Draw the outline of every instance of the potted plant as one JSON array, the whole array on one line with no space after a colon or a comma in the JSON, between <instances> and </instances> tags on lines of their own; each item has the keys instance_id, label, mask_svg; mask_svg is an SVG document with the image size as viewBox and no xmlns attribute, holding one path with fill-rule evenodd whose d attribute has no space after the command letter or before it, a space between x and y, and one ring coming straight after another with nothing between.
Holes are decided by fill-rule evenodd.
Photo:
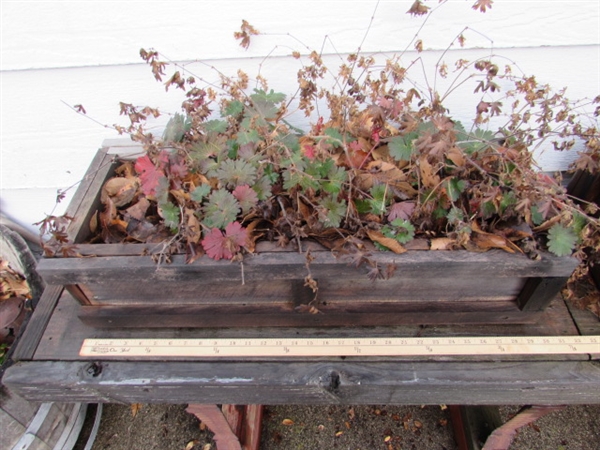
<instances>
[{"instance_id":1,"label":"potted plant","mask_svg":"<svg viewBox=\"0 0 600 450\"><path fill-rule=\"evenodd\" d=\"M130 119L129 127L117 126L144 150L134 158L115 158L110 148L100 152L65 217L47 217L41 228L52 237L44 243L48 257L38 265L48 284L63 284L82 304L80 318L95 326L197 326L324 325L473 322L488 323L529 322L551 301L578 265L576 257L600 242L599 225L590 206L573 203L560 182L535 168L530 148L552 140L556 149L570 148L578 138L587 146L581 164L598 165L598 131L565 95L539 83L532 77L514 75L510 65L503 68L491 58L456 62L457 74L447 92L438 92L433 84L419 90L400 56L392 56L379 66L373 56L350 54L329 87L320 87L329 72L318 52L292 53L301 63L296 94L291 96L273 90L259 74L253 89L248 76L240 71L234 78L220 74L221 86L210 85L177 63L164 61L158 52L141 50L140 54L166 88L186 92L181 113L173 114L161 139L146 129L146 121L161 114L157 109L121 103L121 113ZM443 102L456 84L475 82L475 117L472 125L463 125L451 116ZM299 111L312 119L310 129L300 130L290 122L290 115ZM257 31L245 21L236 36L246 48ZM448 78L449 67L440 60L435 67L436 77ZM427 7L417 0L408 13L418 16L427 13ZM507 120L493 132L489 123L502 117ZM166 76L169 64L176 70Z\"/></svg>"}]
</instances>

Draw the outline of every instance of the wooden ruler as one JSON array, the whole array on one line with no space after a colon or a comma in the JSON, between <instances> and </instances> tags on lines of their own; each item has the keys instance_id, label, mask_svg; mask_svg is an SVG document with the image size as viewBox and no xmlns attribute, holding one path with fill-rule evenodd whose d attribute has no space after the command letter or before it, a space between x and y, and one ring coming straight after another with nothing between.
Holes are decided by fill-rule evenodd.
<instances>
[{"instance_id":1,"label":"wooden ruler","mask_svg":"<svg viewBox=\"0 0 600 450\"><path fill-rule=\"evenodd\" d=\"M80 351L80 356L111 357L168 357L211 358L251 357L307 357L330 356L388 356L503 355L578 354L600 354L600 336L520 336L518 337L427 337L423 338L405 337L321 338L230 338L204 339L85 339Z\"/></svg>"}]
</instances>

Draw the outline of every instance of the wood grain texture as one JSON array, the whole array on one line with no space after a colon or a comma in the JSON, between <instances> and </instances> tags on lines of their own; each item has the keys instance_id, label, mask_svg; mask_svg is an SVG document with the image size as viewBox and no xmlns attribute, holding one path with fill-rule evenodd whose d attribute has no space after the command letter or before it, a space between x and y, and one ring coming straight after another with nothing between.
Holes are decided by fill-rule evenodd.
<instances>
[{"instance_id":1,"label":"wood grain texture","mask_svg":"<svg viewBox=\"0 0 600 450\"><path fill-rule=\"evenodd\" d=\"M388 252L375 252L371 258L380 266L391 264L396 266L394 277L444 278L490 276L526 278L540 276L569 276L578 263L575 259L544 254L540 261L533 261L522 255L514 255L499 251L491 251L484 253L475 253L464 251L443 252L435 251L415 251L398 255ZM183 281L208 275L212 281L225 280L242 282L242 270L240 265L226 261L216 261L203 256L192 264L186 264L184 255L175 255L170 264L157 265L150 256L99 257L82 259L74 258L63 258L43 259L38 266L38 270L49 284L67 284L88 283L100 280L105 282L122 280L126 269L129 276L149 281ZM266 276L271 279L296 279L305 277L305 255L296 253L265 252L244 258L244 276L246 281L261 281ZM314 258L310 267L314 278L345 276L351 278L362 272L352 268L329 252L311 253Z\"/></svg>"},{"instance_id":2,"label":"wood grain texture","mask_svg":"<svg viewBox=\"0 0 600 450\"><path fill-rule=\"evenodd\" d=\"M375 362L363 363L350 361L313 363L276 362L242 363L237 361L208 363L188 362L57 362L20 363L8 369L2 381L11 389L28 400L49 401L147 403L186 403L191 402L249 404L482 404L587 404L600 402L600 363L568 361L493 363L475 362Z\"/></svg>"},{"instance_id":3,"label":"wood grain texture","mask_svg":"<svg viewBox=\"0 0 600 450\"><path fill-rule=\"evenodd\" d=\"M58 360L73 361L82 360L78 353L85 338L121 339L154 338L206 339L215 338L257 338L268 337L275 338L298 337L350 338L368 335L375 337L397 337L486 336L571 336L579 334L569 312L562 299L558 298L544 311L537 316L537 322L530 324L506 324L421 326L418 322L410 324L404 323L386 327L380 326L362 327L351 324L339 327L277 327L191 328L94 328L87 326L77 318L82 309L69 294L64 293L54 311L36 351L34 360ZM572 359L588 359L587 355L563 355L555 358L559 360ZM442 357L438 360L463 360L465 357ZM527 360L547 359L548 355L538 356L530 356ZM476 360L491 360L480 355ZM399 360L410 360L412 357L398 357ZM516 356L507 359L522 359L522 357ZM495 356L492 360L506 359ZM377 361L378 357L370 360ZM89 360L94 358L82 358Z\"/></svg>"},{"instance_id":4,"label":"wood grain texture","mask_svg":"<svg viewBox=\"0 0 600 450\"><path fill-rule=\"evenodd\" d=\"M301 313L269 307L265 308L197 307L193 306L177 307L148 307L138 306L122 307L100 306L83 306L78 317L87 325L97 328L160 328L189 327L217 328L224 327L234 328L239 327L333 327L356 326L392 326L404 324L413 325L436 325L511 324L530 324L538 320L537 313L519 311L516 307L504 304L500 311L491 309L466 305L475 311L466 311L440 303L441 307L426 309L421 305L410 304L386 305L385 312L372 312L368 304L350 311L335 311L324 309L318 314Z\"/></svg>"},{"instance_id":5,"label":"wood grain texture","mask_svg":"<svg viewBox=\"0 0 600 450\"><path fill-rule=\"evenodd\" d=\"M522 311L538 311L543 310L567 283L568 277L548 277L544 278L538 277L527 278L525 285L517 297L517 303Z\"/></svg>"},{"instance_id":6,"label":"wood grain texture","mask_svg":"<svg viewBox=\"0 0 600 450\"><path fill-rule=\"evenodd\" d=\"M24 360L28 360L32 358L44 332L64 288L59 285L47 285L28 323L25 331L19 340L15 351L13 355L13 360L17 361Z\"/></svg>"}]
</instances>

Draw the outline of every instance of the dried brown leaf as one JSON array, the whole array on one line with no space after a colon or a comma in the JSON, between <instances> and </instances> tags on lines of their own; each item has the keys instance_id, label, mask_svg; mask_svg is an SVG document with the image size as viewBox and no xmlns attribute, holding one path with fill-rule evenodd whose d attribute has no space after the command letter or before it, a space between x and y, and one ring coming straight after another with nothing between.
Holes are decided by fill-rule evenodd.
<instances>
[{"instance_id":1,"label":"dried brown leaf","mask_svg":"<svg viewBox=\"0 0 600 450\"><path fill-rule=\"evenodd\" d=\"M135 404L131 404L131 414L134 419L142 407L142 404L138 403L133 403Z\"/></svg>"},{"instance_id":2,"label":"dried brown leaf","mask_svg":"<svg viewBox=\"0 0 600 450\"><path fill-rule=\"evenodd\" d=\"M189 450L193 449L195 445L199 443L199 441L197 440L193 440L188 442L185 448L185 450Z\"/></svg>"},{"instance_id":3,"label":"dried brown leaf","mask_svg":"<svg viewBox=\"0 0 600 450\"><path fill-rule=\"evenodd\" d=\"M132 201L136 194L139 186L139 184L136 178L115 177L108 180L104 185L101 194L101 201L105 202L107 197L110 197L114 203L116 207L121 207L126 205Z\"/></svg>"},{"instance_id":4,"label":"dried brown leaf","mask_svg":"<svg viewBox=\"0 0 600 450\"><path fill-rule=\"evenodd\" d=\"M424 5L420 0L415 0L415 1L411 6L411 7L407 12L407 14L410 14L414 16L419 16L427 14L430 8L429 7Z\"/></svg>"},{"instance_id":5,"label":"dried brown leaf","mask_svg":"<svg viewBox=\"0 0 600 450\"><path fill-rule=\"evenodd\" d=\"M430 249L433 250L452 250L453 248L456 244L455 240L454 240L450 238L435 238L431 240L431 245Z\"/></svg>"},{"instance_id":6,"label":"dried brown leaf","mask_svg":"<svg viewBox=\"0 0 600 450\"><path fill-rule=\"evenodd\" d=\"M150 202L146 197L142 197L140 200L126 210L125 211L125 216L129 215L131 217L139 221L144 221L147 211L150 206Z\"/></svg>"},{"instance_id":7,"label":"dried brown leaf","mask_svg":"<svg viewBox=\"0 0 600 450\"><path fill-rule=\"evenodd\" d=\"M395 253L400 254L405 253L407 250L395 239L384 236L381 232L373 230L368 230L367 233L370 239L374 242L376 242L384 246L389 249Z\"/></svg>"},{"instance_id":8,"label":"dried brown leaf","mask_svg":"<svg viewBox=\"0 0 600 450\"><path fill-rule=\"evenodd\" d=\"M427 188L433 188L437 187L440 183L440 177L435 173L433 168L429 162L427 161L426 157L421 157L419 160L419 164L422 184Z\"/></svg>"}]
</instances>

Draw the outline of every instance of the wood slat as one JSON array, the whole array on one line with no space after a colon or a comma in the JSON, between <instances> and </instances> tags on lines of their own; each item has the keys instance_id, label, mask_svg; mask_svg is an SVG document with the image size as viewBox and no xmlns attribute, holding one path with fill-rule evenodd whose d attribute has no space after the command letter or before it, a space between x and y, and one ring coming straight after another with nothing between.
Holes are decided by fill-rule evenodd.
<instances>
[{"instance_id":1,"label":"wood slat","mask_svg":"<svg viewBox=\"0 0 600 450\"><path fill-rule=\"evenodd\" d=\"M201 279L195 281L189 280L174 283L167 281L141 281L134 283L125 276L125 280L108 283L94 283L66 286L79 287L79 290L68 288L83 305L109 306L160 305L170 306L177 305L221 305L225 308L238 305L257 306L295 306L306 305L315 298L315 293L306 286L303 279L289 280L272 280L245 282L214 282ZM423 302L422 312L429 304L478 302L479 310L488 310L488 303L503 301L513 303L525 280L517 278L501 278L485 277L464 279L458 278L397 278L389 280L379 280L375 283L360 275L354 278L318 279L317 307L330 306L336 303L359 306L369 304L393 307L396 303Z\"/></svg>"},{"instance_id":2,"label":"wood slat","mask_svg":"<svg viewBox=\"0 0 600 450\"><path fill-rule=\"evenodd\" d=\"M517 303L522 311L539 311L543 310L567 283L568 277L533 277L527 279L524 287L517 297Z\"/></svg>"},{"instance_id":3,"label":"wood slat","mask_svg":"<svg viewBox=\"0 0 600 450\"><path fill-rule=\"evenodd\" d=\"M148 338L180 338L184 339L227 338L298 337L363 337L367 334L374 337L400 337L477 336L571 336L579 334L562 299L558 298L543 312L539 314L537 322L532 324L507 324L422 326L417 323L396 325L391 327L362 327L346 324L342 327L291 327L206 328L91 328L77 318L82 308L69 294L64 293L55 310L35 354L35 360L80 360L79 351L85 338L125 339ZM551 357L555 359L588 359L585 355L563 355ZM443 357L442 360L461 360L465 358ZM527 360L539 358L533 356ZM483 356L476 359L482 360Z\"/></svg>"},{"instance_id":4,"label":"wood slat","mask_svg":"<svg viewBox=\"0 0 600 450\"><path fill-rule=\"evenodd\" d=\"M226 261L217 261L203 257L191 264L186 264L184 255L175 255L171 264L157 265L150 256L142 257L137 256L45 259L39 262L38 270L49 284L69 284L88 283L100 280L106 282L123 280L125 270L130 278L145 280L184 281L204 276L213 281L242 281L242 269L240 265ZM463 251L444 252L430 251L426 252L416 251L398 255L388 252L379 252L372 255L373 260L380 266L391 264L396 266L395 276L410 277L475 277L489 275L504 277L554 277L569 276L577 265L576 258L561 258L545 253L540 261L533 261L522 255L513 255L500 251L492 251L484 253L474 253ZM294 253L270 253L266 252L245 257L243 264L245 281L260 281L266 279L295 279L305 277L305 255ZM352 278L363 272L355 269L340 261L330 252L310 253L315 259L311 262L310 269L314 278L340 277Z\"/></svg>"},{"instance_id":5,"label":"wood slat","mask_svg":"<svg viewBox=\"0 0 600 450\"><path fill-rule=\"evenodd\" d=\"M16 349L13 355L15 361L31 360L42 337L51 318L52 313L63 291L63 287L58 285L47 285L28 323L25 331L20 338Z\"/></svg>"},{"instance_id":6,"label":"wood slat","mask_svg":"<svg viewBox=\"0 0 600 450\"><path fill-rule=\"evenodd\" d=\"M500 364L496 362L313 362L242 362L238 361L206 363L198 362L71 362L58 361L54 362L31 362L9 368L2 382L19 395L34 401L154 403L275 404L501 404L587 404L600 403L600 363L578 361L516 362Z\"/></svg>"},{"instance_id":7,"label":"wood slat","mask_svg":"<svg viewBox=\"0 0 600 450\"><path fill-rule=\"evenodd\" d=\"M536 312L520 312L514 304L511 311L506 303L499 305L502 309L496 312L493 308L476 311L461 311L459 306L454 310L446 303L440 303L437 310L426 309L421 305L413 303L409 304L387 305L385 312L371 312L368 305L353 311L338 311L324 310L317 314L301 313L288 309L269 307L257 308L241 307L171 306L82 306L78 317L87 325L98 328L146 328L207 327L211 328L230 327L333 327L356 326L392 326L404 324L413 325L442 325L507 324L512 323L523 324L534 323L538 318ZM470 309L474 309L474 305L469 304Z\"/></svg>"},{"instance_id":8,"label":"wood slat","mask_svg":"<svg viewBox=\"0 0 600 450\"><path fill-rule=\"evenodd\" d=\"M111 155L106 155L106 149L101 149L96 154L76 192L68 207L66 214L74 218L68 228L67 233L71 241L76 243L81 242L88 237L90 233L89 226L90 219L100 206L100 195L101 189L105 181L114 170L116 163Z\"/></svg>"}]
</instances>

